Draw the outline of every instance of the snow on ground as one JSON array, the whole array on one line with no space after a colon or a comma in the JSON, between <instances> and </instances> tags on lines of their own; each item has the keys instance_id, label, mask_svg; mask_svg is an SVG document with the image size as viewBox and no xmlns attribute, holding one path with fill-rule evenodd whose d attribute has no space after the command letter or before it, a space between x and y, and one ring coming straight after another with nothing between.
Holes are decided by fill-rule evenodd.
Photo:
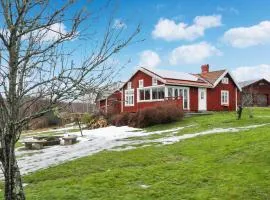
<instances>
[{"instance_id":1,"label":"snow on ground","mask_svg":"<svg viewBox=\"0 0 270 200\"><path fill-rule=\"evenodd\" d=\"M75 133L78 137L79 142L73 145L67 146L62 146L58 145L45 148L41 150L24 150L16 151L19 166L23 175L37 170L46 168L55 165L99 152L103 150L125 150L135 148L137 147L133 145L143 144L148 145L150 143L171 144L186 139L196 137L202 135L230 132L236 132L246 130L263 126L270 125L270 123L266 124L256 125L234 128L217 128L192 134L187 134L179 136L174 135L179 131L190 126L152 132L146 132L142 130L124 126L125 127L116 127L112 126L93 130L83 130L84 137L80 137L80 132ZM148 139L140 140L140 137L156 134L164 134L164 133L170 133L169 137L167 134L160 138L151 140ZM127 139L132 137L136 137L136 140Z\"/></svg>"}]
</instances>

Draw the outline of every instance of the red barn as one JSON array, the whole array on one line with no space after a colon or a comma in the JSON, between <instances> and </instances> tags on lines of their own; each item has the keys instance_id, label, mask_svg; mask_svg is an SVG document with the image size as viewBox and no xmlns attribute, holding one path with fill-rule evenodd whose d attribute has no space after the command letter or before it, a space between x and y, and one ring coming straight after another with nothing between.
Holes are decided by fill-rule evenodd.
<instances>
[{"instance_id":1,"label":"red barn","mask_svg":"<svg viewBox=\"0 0 270 200\"><path fill-rule=\"evenodd\" d=\"M233 77L231 73L226 70L213 71L209 71L209 65L203 65L201 68L201 73L197 74L192 74L188 73L163 70L149 69L143 67L137 70L123 86L119 90L121 93L120 108L119 112L136 112L141 109L170 101L174 101L181 104L183 110L188 112L209 111L221 111L225 110L228 111L236 110L240 97L240 93L241 89Z\"/></svg>"},{"instance_id":2,"label":"red barn","mask_svg":"<svg viewBox=\"0 0 270 200\"><path fill-rule=\"evenodd\" d=\"M241 92L242 102L247 106L262 106L267 107L265 106L270 106L270 82L265 79L256 79L258 80L245 81L238 84L242 87L242 94Z\"/></svg>"}]
</instances>

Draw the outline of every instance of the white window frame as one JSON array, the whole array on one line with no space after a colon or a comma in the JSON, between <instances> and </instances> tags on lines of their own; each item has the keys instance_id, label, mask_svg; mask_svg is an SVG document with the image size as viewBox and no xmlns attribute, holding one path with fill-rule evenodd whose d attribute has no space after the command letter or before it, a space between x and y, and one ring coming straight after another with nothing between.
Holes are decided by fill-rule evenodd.
<instances>
[{"instance_id":1,"label":"white window frame","mask_svg":"<svg viewBox=\"0 0 270 200\"><path fill-rule=\"evenodd\" d=\"M164 101L164 99L166 95L166 87L163 85L160 85L156 86L151 86L140 88L137 89L137 100L138 104L140 102L151 102L160 101ZM164 88L164 98L162 99L153 99L152 96L152 89L155 88ZM141 100L140 97L140 90L145 90L148 89L150 90L150 99L148 100Z\"/></svg>"},{"instance_id":2,"label":"white window frame","mask_svg":"<svg viewBox=\"0 0 270 200\"><path fill-rule=\"evenodd\" d=\"M154 78L153 76L152 81L152 85L154 86L158 85L157 82L157 78Z\"/></svg>"},{"instance_id":3,"label":"white window frame","mask_svg":"<svg viewBox=\"0 0 270 200\"><path fill-rule=\"evenodd\" d=\"M134 106L134 89L128 89L130 90L125 90L125 106ZM129 99L132 98L132 103L129 102ZM133 94L128 94L131 93Z\"/></svg>"},{"instance_id":4,"label":"white window frame","mask_svg":"<svg viewBox=\"0 0 270 200\"><path fill-rule=\"evenodd\" d=\"M221 90L221 105L228 106L229 106L229 91L227 90ZM227 98L225 102L225 96L224 98L224 102L223 100L223 96L224 94Z\"/></svg>"},{"instance_id":5,"label":"white window frame","mask_svg":"<svg viewBox=\"0 0 270 200\"><path fill-rule=\"evenodd\" d=\"M144 80L142 79L140 80L139 81L139 88L143 88L144 86Z\"/></svg>"},{"instance_id":6,"label":"white window frame","mask_svg":"<svg viewBox=\"0 0 270 200\"><path fill-rule=\"evenodd\" d=\"M229 84L229 78L227 77L223 77L222 79L222 83L225 84Z\"/></svg>"},{"instance_id":7,"label":"white window frame","mask_svg":"<svg viewBox=\"0 0 270 200\"><path fill-rule=\"evenodd\" d=\"M129 90L132 88L132 83L130 82L128 82L127 87L128 91Z\"/></svg>"},{"instance_id":8,"label":"white window frame","mask_svg":"<svg viewBox=\"0 0 270 200\"><path fill-rule=\"evenodd\" d=\"M183 97L182 95L183 101L183 109L186 110L190 110L190 88L188 87L180 87L172 86L168 86L167 88L166 86L165 92L166 90L165 94L165 98L168 98L175 97L175 89L179 90L178 91L178 96L180 96L181 92L180 94L180 90L182 90L182 93ZM185 102L184 91L185 90L186 90L186 94L187 94L186 98L187 102L187 107L184 106L185 105L184 100ZM172 90L172 96L169 97L169 88L173 89Z\"/></svg>"}]
</instances>

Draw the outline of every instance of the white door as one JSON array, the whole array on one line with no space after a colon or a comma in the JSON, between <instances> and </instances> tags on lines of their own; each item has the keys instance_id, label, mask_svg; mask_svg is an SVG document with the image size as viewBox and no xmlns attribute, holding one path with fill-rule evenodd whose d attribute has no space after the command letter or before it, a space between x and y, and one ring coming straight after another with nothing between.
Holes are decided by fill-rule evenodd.
<instances>
[{"instance_id":1,"label":"white door","mask_svg":"<svg viewBox=\"0 0 270 200\"><path fill-rule=\"evenodd\" d=\"M201 111L206 111L207 109L207 94L206 90L207 92L206 88L199 88L198 91L198 110Z\"/></svg>"}]
</instances>

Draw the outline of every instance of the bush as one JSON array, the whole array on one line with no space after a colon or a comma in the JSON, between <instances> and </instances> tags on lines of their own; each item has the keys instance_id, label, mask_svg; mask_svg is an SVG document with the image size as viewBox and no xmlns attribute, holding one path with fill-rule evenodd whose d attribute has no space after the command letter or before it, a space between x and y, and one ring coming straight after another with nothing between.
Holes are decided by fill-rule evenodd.
<instances>
[{"instance_id":1,"label":"bush","mask_svg":"<svg viewBox=\"0 0 270 200\"><path fill-rule=\"evenodd\" d=\"M84 113L81 119L82 123L85 124L89 124L93 118L89 113Z\"/></svg>"},{"instance_id":2,"label":"bush","mask_svg":"<svg viewBox=\"0 0 270 200\"><path fill-rule=\"evenodd\" d=\"M175 104L163 104L165 105L160 105L153 107L146 108L141 110L136 113L123 113L116 115L112 117L111 123L116 126L121 126L126 125L134 127L141 127L139 128L150 126L157 124L168 123L182 119L184 115L182 110Z\"/></svg>"},{"instance_id":3,"label":"bush","mask_svg":"<svg viewBox=\"0 0 270 200\"><path fill-rule=\"evenodd\" d=\"M129 117L130 113L123 113L119 114L112 116L110 121L113 125L118 126L124 126L129 124Z\"/></svg>"}]
</instances>

